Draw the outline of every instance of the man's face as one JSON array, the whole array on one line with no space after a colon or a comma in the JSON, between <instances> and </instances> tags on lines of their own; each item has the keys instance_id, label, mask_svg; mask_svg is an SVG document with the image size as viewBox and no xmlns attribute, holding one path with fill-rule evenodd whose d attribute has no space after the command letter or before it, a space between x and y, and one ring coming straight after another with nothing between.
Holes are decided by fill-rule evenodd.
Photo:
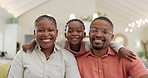
<instances>
[{"instance_id":1,"label":"man's face","mask_svg":"<svg viewBox=\"0 0 148 78\"><path fill-rule=\"evenodd\" d=\"M80 22L76 21L73 21L69 23L67 27L67 33L66 31L65 36L70 44L75 45L76 45L80 44L83 39L85 36L84 28L82 24Z\"/></svg>"},{"instance_id":2,"label":"man's face","mask_svg":"<svg viewBox=\"0 0 148 78\"><path fill-rule=\"evenodd\" d=\"M42 20L36 23L35 32L34 30L35 37L37 41L42 48L51 48L53 45L54 47L54 43L56 39L57 35L57 30L56 26L53 21L49 20Z\"/></svg>"},{"instance_id":3,"label":"man's face","mask_svg":"<svg viewBox=\"0 0 148 78\"><path fill-rule=\"evenodd\" d=\"M90 29L89 35L90 41L92 45L93 48L97 50L107 49L108 48L111 41L113 37L112 30L113 32L113 29L110 23L106 22L108 21L101 20L97 19L99 20L96 20L91 24Z\"/></svg>"}]
</instances>

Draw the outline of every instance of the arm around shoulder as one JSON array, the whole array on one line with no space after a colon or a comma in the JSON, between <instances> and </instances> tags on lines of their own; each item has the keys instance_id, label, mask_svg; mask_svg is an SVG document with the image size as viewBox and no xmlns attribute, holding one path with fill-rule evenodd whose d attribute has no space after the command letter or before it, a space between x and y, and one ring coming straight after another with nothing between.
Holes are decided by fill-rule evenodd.
<instances>
[{"instance_id":1,"label":"arm around shoulder","mask_svg":"<svg viewBox=\"0 0 148 78\"><path fill-rule=\"evenodd\" d=\"M112 48L118 53L120 48L125 47L123 45L115 41L111 41L110 44L111 49Z\"/></svg>"}]
</instances>

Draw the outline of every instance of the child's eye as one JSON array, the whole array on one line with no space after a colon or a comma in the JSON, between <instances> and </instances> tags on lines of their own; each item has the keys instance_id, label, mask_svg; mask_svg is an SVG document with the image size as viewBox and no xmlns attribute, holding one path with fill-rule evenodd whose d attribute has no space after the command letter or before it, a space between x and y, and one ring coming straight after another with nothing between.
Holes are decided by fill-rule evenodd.
<instances>
[{"instance_id":1,"label":"child's eye","mask_svg":"<svg viewBox=\"0 0 148 78\"><path fill-rule=\"evenodd\" d=\"M70 30L68 30L68 33L72 33L72 31Z\"/></svg>"},{"instance_id":2,"label":"child's eye","mask_svg":"<svg viewBox=\"0 0 148 78\"><path fill-rule=\"evenodd\" d=\"M81 33L83 31L81 30L77 30L78 33Z\"/></svg>"}]
</instances>

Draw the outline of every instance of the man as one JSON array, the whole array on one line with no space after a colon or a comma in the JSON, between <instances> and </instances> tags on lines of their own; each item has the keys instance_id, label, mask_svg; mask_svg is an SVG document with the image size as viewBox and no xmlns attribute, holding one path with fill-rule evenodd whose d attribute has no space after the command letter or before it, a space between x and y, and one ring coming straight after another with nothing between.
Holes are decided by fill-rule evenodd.
<instances>
[{"instance_id":1,"label":"man","mask_svg":"<svg viewBox=\"0 0 148 78\"><path fill-rule=\"evenodd\" d=\"M78 65L81 76L81 78L127 78L130 76L133 78L148 78L148 71L140 59L136 56L136 59L132 59L133 62L128 61L127 59L123 58L119 60L116 52L109 47L109 44L113 38L114 37L113 32L113 25L111 21L108 18L104 17L99 17L95 19L91 22L89 36L92 47L92 49L86 54L77 58Z\"/></svg>"}]
</instances>

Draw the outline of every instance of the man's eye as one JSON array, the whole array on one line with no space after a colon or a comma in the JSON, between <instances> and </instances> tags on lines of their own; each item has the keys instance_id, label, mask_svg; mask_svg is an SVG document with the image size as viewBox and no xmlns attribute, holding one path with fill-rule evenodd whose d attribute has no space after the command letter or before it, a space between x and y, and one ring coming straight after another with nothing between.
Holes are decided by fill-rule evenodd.
<instances>
[{"instance_id":1,"label":"man's eye","mask_svg":"<svg viewBox=\"0 0 148 78\"><path fill-rule=\"evenodd\" d=\"M97 32L99 30L95 29L94 28L93 32Z\"/></svg>"},{"instance_id":2,"label":"man's eye","mask_svg":"<svg viewBox=\"0 0 148 78\"><path fill-rule=\"evenodd\" d=\"M49 29L48 32L50 32L55 31L53 29Z\"/></svg>"},{"instance_id":3,"label":"man's eye","mask_svg":"<svg viewBox=\"0 0 148 78\"><path fill-rule=\"evenodd\" d=\"M101 31L103 34L107 34L109 32L107 30L103 30Z\"/></svg>"}]
</instances>

